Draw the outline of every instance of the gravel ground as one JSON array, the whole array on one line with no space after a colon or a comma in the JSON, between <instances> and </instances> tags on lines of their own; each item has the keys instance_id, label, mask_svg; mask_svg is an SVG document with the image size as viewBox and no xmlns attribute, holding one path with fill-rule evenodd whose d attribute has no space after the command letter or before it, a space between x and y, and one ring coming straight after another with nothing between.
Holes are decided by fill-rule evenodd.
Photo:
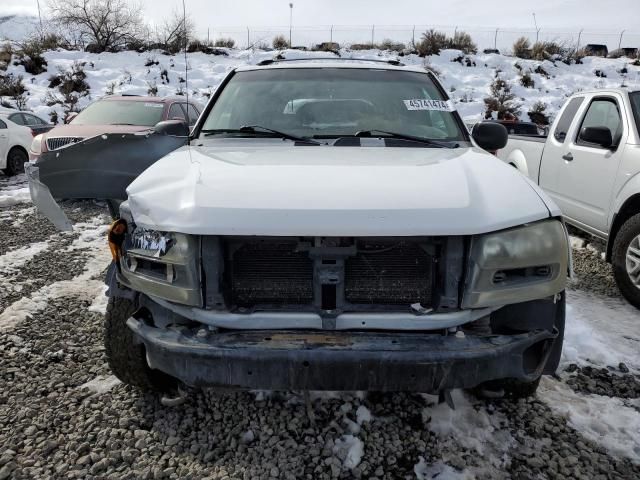
<instances>
[{"instance_id":1,"label":"gravel ground","mask_svg":"<svg viewBox=\"0 0 640 480\"><path fill-rule=\"evenodd\" d=\"M174 406L156 395L144 394L114 380L106 366L101 336L103 315L95 300L97 280L105 263L95 225L109 222L101 206L85 201L64 206L76 222L95 223L74 233L59 235L26 204L0 208L0 276L3 253L45 241L40 251L17 266L5 269L0 295L0 479L114 479L255 479L406 478L639 479L640 465L613 453L575 429L540 397L525 401L481 400L462 392L454 392L456 411L437 404L431 396L411 394L320 393L312 395L314 419L310 419L300 393L189 391L184 403ZM569 366L548 382L560 383L579 395L600 395L637 403L640 392L640 376L623 365ZM605 263L588 247L573 249L577 276L574 286L600 295L618 296ZM36 298L42 291L48 292L45 304L31 310L21 321L2 329L2 313L15 309L21 295ZM75 259L70 265L65 250L72 248Z\"/></svg>"}]
</instances>

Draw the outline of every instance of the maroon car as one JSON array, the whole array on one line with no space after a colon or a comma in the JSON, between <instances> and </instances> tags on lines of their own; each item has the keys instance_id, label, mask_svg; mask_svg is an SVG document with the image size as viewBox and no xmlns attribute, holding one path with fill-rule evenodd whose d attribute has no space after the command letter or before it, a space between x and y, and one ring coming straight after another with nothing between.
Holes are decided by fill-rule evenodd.
<instances>
[{"instance_id":1,"label":"maroon car","mask_svg":"<svg viewBox=\"0 0 640 480\"><path fill-rule=\"evenodd\" d=\"M47 151L52 151L87 138L107 133L131 133L150 129L158 123L165 120L183 120L191 126L194 125L201 111L201 107L182 96L166 97L131 96L107 96L91 104L81 112L70 118L67 124L56 126L49 131L35 138L30 154L32 160ZM39 138L41 143L36 144Z\"/></svg>"}]
</instances>

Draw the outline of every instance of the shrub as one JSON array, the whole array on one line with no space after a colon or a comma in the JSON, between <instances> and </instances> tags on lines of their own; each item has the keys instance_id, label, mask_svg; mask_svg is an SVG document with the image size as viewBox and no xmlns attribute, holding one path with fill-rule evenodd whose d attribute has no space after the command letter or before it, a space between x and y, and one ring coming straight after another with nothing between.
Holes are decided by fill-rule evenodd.
<instances>
[{"instance_id":1,"label":"shrub","mask_svg":"<svg viewBox=\"0 0 640 480\"><path fill-rule=\"evenodd\" d=\"M540 101L536 101L533 105L528 113L530 120L535 123L542 126L546 126L550 124L549 118L546 113L547 105Z\"/></svg>"},{"instance_id":2,"label":"shrub","mask_svg":"<svg viewBox=\"0 0 640 480\"><path fill-rule=\"evenodd\" d=\"M27 73L34 75L38 75L46 71L47 63L42 54L44 51L41 42L34 40L29 40L21 45L16 54L17 59L15 63L17 65L22 65Z\"/></svg>"},{"instance_id":3,"label":"shrub","mask_svg":"<svg viewBox=\"0 0 640 480\"><path fill-rule=\"evenodd\" d=\"M527 71L522 74L520 78L520 83L523 87L528 88L534 88L535 86L535 82L532 77L529 71Z\"/></svg>"},{"instance_id":4,"label":"shrub","mask_svg":"<svg viewBox=\"0 0 640 480\"><path fill-rule=\"evenodd\" d=\"M535 42L531 49L531 55L533 59L538 60L542 60L553 59L558 56L563 57L566 51L561 45L555 42L551 41L544 42Z\"/></svg>"},{"instance_id":5,"label":"shrub","mask_svg":"<svg viewBox=\"0 0 640 480\"><path fill-rule=\"evenodd\" d=\"M316 45L313 49L315 51L319 51L335 53L337 54L339 52L340 46L337 42L323 42L321 43Z\"/></svg>"},{"instance_id":6,"label":"shrub","mask_svg":"<svg viewBox=\"0 0 640 480\"><path fill-rule=\"evenodd\" d=\"M148 85L147 93L148 95L153 96L157 96L158 92L158 88L156 83L155 80L151 80L153 81L147 81L147 87Z\"/></svg>"},{"instance_id":7,"label":"shrub","mask_svg":"<svg viewBox=\"0 0 640 480\"><path fill-rule=\"evenodd\" d=\"M48 106L60 105L63 109L65 121L70 113L79 111L78 103L80 99L89 95L90 88L86 81L86 75L83 69L84 63L74 62L71 69L66 71L60 70L56 80L52 77L50 80L57 85L57 93L52 86L45 96L44 103Z\"/></svg>"},{"instance_id":8,"label":"shrub","mask_svg":"<svg viewBox=\"0 0 640 480\"><path fill-rule=\"evenodd\" d=\"M12 47L10 42L5 42L0 49L0 71L5 71L10 63L13 54Z\"/></svg>"},{"instance_id":9,"label":"shrub","mask_svg":"<svg viewBox=\"0 0 640 480\"><path fill-rule=\"evenodd\" d=\"M355 43L357 44L351 44L349 48L350 48L350 50L358 51L363 50L370 50L375 48L375 45L370 43L361 44Z\"/></svg>"},{"instance_id":10,"label":"shrub","mask_svg":"<svg viewBox=\"0 0 640 480\"><path fill-rule=\"evenodd\" d=\"M406 49L406 44L399 42L395 42L390 39L384 39L378 46L379 49L388 51L401 52Z\"/></svg>"},{"instance_id":11,"label":"shrub","mask_svg":"<svg viewBox=\"0 0 640 480\"><path fill-rule=\"evenodd\" d=\"M277 35L277 36L273 38L272 45L274 49L285 49L290 47L289 43L283 35Z\"/></svg>"},{"instance_id":12,"label":"shrub","mask_svg":"<svg viewBox=\"0 0 640 480\"><path fill-rule=\"evenodd\" d=\"M159 61L157 60L155 56L150 56L152 57L148 57L144 65L145 67L149 67L157 65L159 65Z\"/></svg>"},{"instance_id":13,"label":"shrub","mask_svg":"<svg viewBox=\"0 0 640 480\"><path fill-rule=\"evenodd\" d=\"M518 58L527 59L531 58L531 46L528 38L524 37L519 37L513 45L513 55Z\"/></svg>"},{"instance_id":14,"label":"shrub","mask_svg":"<svg viewBox=\"0 0 640 480\"><path fill-rule=\"evenodd\" d=\"M216 47L223 48L234 48L235 46L235 42L236 41L231 38L219 38L214 42L214 46Z\"/></svg>"},{"instance_id":15,"label":"shrub","mask_svg":"<svg viewBox=\"0 0 640 480\"><path fill-rule=\"evenodd\" d=\"M539 65L534 69L534 73L540 74L541 75L548 79L550 78L550 76L546 70L540 65Z\"/></svg>"},{"instance_id":16,"label":"shrub","mask_svg":"<svg viewBox=\"0 0 640 480\"><path fill-rule=\"evenodd\" d=\"M420 41L415 45L419 56L423 57L431 55L438 55L442 49L447 48L448 44L446 35L442 32L432 29L423 33Z\"/></svg>"},{"instance_id":17,"label":"shrub","mask_svg":"<svg viewBox=\"0 0 640 480\"><path fill-rule=\"evenodd\" d=\"M494 80L490 86L490 96L483 99L486 107L485 115L485 119L493 118L493 112L496 112L498 120L513 117L517 118L520 114L520 104L515 100L516 96L511 92L511 88L507 81L503 79L496 73Z\"/></svg>"},{"instance_id":18,"label":"shrub","mask_svg":"<svg viewBox=\"0 0 640 480\"><path fill-rule=\"evenodd\" d=\"M449 48L461 50L464 54L476 54L478 50L476 45L469 34L463 31L457 31L452 38L451 37L447 42L448 49Z\"/></svg>"},{"instance_id":19,"label":"shrub","mask_svg":"<svg viewBox=\"0 0 640 480\"><path fill-rule=\"evenodd\" d=\"M9 97L14 101L15 107L21 110L26 107L26 89L23 83L23 76L14 76L12 73L4 76L0 76L0 98L5 97ZM12 104L8 104L9 108L13 108Z\"/></svg>"}]
</instances>

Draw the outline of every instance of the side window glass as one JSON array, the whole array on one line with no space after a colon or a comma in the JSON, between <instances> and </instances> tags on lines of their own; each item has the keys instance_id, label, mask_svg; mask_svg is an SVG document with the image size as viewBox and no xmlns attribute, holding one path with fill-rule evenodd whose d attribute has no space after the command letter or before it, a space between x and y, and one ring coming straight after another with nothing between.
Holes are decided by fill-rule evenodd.
<instances>
[{"instance_id":1,"label":"side window glass","mask_svg":"<svg viewBox=\"0 0 640 480\"><path fill-rule=\"evenodd\" d=\"M196 122L199 115L198 111L193 105L189 104L183 104L183 108L187 111L187 115L189 119L189 125L191 126L195 125Z\"/></svg>"},{"instance_id":2,"label":"side window glass","mask_svg":"<svg viewBox=\"0 0 640 480\"><path fill-rule=\"evenodd\" d=\"M6 129L7 127L6 123L2 120L0 120L0 129Z\"/></svg>"},{"instance_id":3,"label":"side window glass","mask_svg":"<svg viewBox=\"0 0 640 480\"><path fill-rule=\"evenodd\" d=\"M23 115L21 114L16 113L9 116L8 119L18 125L25 125L24 118L23 120Z\"/></svg>"},{"instance_id":4,"label":"side window glass","mask_svg":"<svg viewBox=\"0 0 640 480\"><path fill-rule=\"evenodd\" d=\"M181 120L186 121L184 112L181 107L179 103L175 103L170 106L169 112L168 119L172 120L173 119L177 119Z\"/></svg>"},{"instance_id":5,"label":"side window glass","mask_svg":"<svg viewBox=\"0 0 640 480\"><path fill-rule=\"evenodd\" d=\"M31 126L35 126L40 124L40 122L38 118L32 115L24 114L23 115L25 121L24 125Z\"/></svg>"},{"instance_id":6,"label":"side window glass","mask_svg":"<svg viewBox=\"0 0 640 480\"><path fill-rule=\"evenodd\" d=\"M578 110L584 99L584 97L576 97L571 100L565 109L557 124L553 134L555 139L559 142L564 143L569 129L574 118Z\"/></svg>"},{"instance_id":7,"label":"side window glass","mask_svg":"<svg viewBox=\"0 0 640 480\"><path fill-rule=\"evenodd\" d=\"M610 130L614 145L618 144L622 135L622 121L618 106L614 99L606 98L596 98L591 103L586 113L579 131L586 127L605 127Z\"/></svg>"}]
</instances>

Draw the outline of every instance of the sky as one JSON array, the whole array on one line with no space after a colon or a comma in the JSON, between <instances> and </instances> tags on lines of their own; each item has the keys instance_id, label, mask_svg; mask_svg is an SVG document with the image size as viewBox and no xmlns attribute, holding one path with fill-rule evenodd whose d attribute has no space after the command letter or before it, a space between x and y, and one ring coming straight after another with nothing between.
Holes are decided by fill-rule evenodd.
<instances>
[{"instance_id":1,"label":"sky","mask_svg":"<svg viewBox=\"0 0 640 480\"><path fill-rule=\"evenodd\" d=\"M611 38L606 40L617 43L615 33L625 29L632 35L628 41L635 43L640 37L640 0L608 0L604 9L602 0L443 0L293 0L293 27L326 27L327 31L332 24L338 26L378 25L380 38L386 35L383 25L390 26L395 25L446 26L462 28L471 32L484 30L488 31L498 27L502 30L526 30L535 31L533 13L535 12L538 28L550 35L556 32L576 32L580 30L611 32ZM194 21L199 35L206 36L208 30L214 38L229 32L239 33L240 27L277 26L284 30L288 29L290 15L289 0L185 0L189 14ZM162 23L163 19L182 8L182 0L136 0L142 5L145 15L150 22ZM0 0L0 15L19 13L37 14L37 0ZM44 12L48 0L39 0ZM347 30L347 27L336 27L337 30Z\"/></svg>"}]
</instances>

